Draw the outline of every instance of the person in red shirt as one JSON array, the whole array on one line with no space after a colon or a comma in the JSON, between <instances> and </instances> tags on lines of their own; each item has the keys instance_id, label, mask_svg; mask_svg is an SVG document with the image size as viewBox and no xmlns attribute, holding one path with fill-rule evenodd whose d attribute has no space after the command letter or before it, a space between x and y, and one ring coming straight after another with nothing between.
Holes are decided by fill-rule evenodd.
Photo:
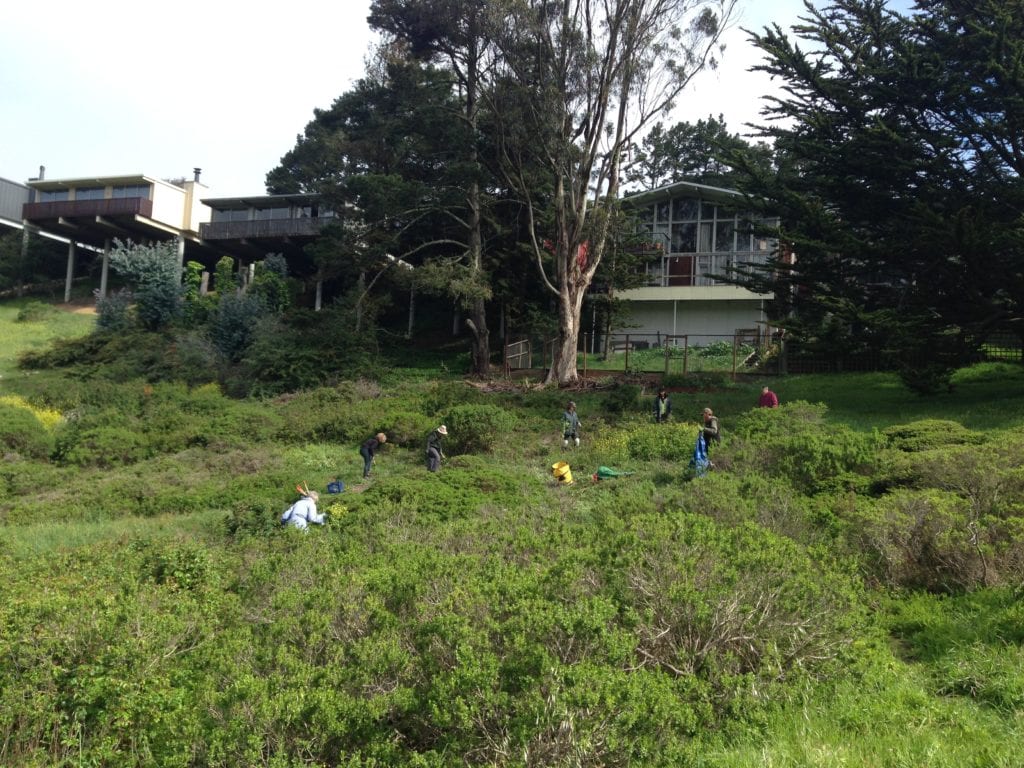
<instances>
[{"instance_id":1,"label":"person in red shirt","mask_svg":"<svg viewBox=\"0 0 1024 768\"><path fill-rule=\"evenodd\" d=\"M758 403L759 407L773 408L778 407L779 403L777 395L767 386L764 386Z\"/></svg>"}]
</instances>

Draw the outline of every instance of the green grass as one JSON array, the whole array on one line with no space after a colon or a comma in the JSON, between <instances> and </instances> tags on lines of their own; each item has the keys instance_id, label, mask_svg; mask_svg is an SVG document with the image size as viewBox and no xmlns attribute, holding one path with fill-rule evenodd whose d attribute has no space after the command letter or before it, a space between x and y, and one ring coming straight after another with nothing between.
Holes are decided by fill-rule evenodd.
<instances>
[{"instance_id":1,"label":"green grass","mask_svg":"<svg viewBox=\"0 0 1024 768\"><path fill-rule=\"evenodd\" d=\"M219 510L205 510L191 514L162 515L149 518L136 517L94 521L54 522L43 520L25 525L4 527L4 538L0 546L0 552L16 560L64 551L88 547L110 541L124 543L143 540L151 541L185 537L192 540L207 538L220 532L226 514ZM45 515L45 508L41 506L40 512Z\"/></svg>"},{"instance_id":2,"label":"green grass","mask_svg":"<svg viewBox=\"0 0 1024 768\"><path fill-rule=\"evenodd\" d=\"M789 376L769 382L782 401L805 400L824 403L828 406L830 419L864 430L917 420L937 418L956 421L969 428L984 431L1014 428L1024 425L1024 366L1007 363L982 363L957 372L952 379L953 390L924 398L903 387L895 374L881 373Z\"/></svg>"},{"instance_id":3,"label":"green grass","mask_svg":"<svg viewBox=\"0 0 1024 768\"><path fill-rule=\"evenodd\" d=\"M19 321L18 316L23 308L38 305L39 301L29 298L0 302L0 378L7 380L28 375L17 369L17 358L24 351L45 349L54 339L77 337L88 333L95 327L95 316L87 313L77 313L65 310L61 305L53 305L53 311L45 313L45 317L35 320Z\"/></svg>"}]
</instances>

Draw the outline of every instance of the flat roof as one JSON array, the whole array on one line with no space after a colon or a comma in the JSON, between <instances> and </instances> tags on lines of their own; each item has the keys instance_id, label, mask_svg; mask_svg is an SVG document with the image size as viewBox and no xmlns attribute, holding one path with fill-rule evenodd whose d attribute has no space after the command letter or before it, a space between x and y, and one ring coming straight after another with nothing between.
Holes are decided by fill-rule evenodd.
<instances>
[{"instance_id":1,"label":"flat roof","mask_svg":"<svg viewBox=\"0 0 1024 768\"><path fill-rule=\"evenodd\" d=\"M319 201L323 197L317 193L296 193L292 194L257 195L238 197L210 198L204 198L200 201L209 207L220 210L235 210L253 208L261 209L281 207L283 205L293 205L300 206Z\"/></svg>"},{"instance_id":2,"label":"flat roof","mask_svg":"<svg viewBox=\"0 0 1024 768\"><path fill-rule=\"evenodd\" d=\"M181 189L177 183L143 174L122 174L117 175L74 178L34 179L27 182L28 186L35 189L47 191L74 188L106 186L111 185L125 185L145 183L152 184L159 184ZM181 179L182 183L190 179Z\"/></svg>"},{"instance_id":3,"label":"flat roof","mask_svg":"<svg viewBox=\"0 0 1024 768\"><path fill-rule=\"evenodd\" d=\"M739 191L686 181L680 181L649 190L632 193L626 193L623 198L623 202L634 203L642 203L655 202L677 196L681 192L687 192L694 196L700 196L709 200L726 201L732 202L745 196Z\"/></svg>"}]
</instances>

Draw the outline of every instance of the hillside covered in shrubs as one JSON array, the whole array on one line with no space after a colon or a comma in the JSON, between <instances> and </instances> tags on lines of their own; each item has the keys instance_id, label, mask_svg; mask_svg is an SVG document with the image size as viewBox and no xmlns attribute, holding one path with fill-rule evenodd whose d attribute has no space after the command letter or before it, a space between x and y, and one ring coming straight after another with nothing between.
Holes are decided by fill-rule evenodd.
<instances>
[{"instance_id":1,"label":"hillside covered in shrubs","mask_svg":"<svg viewBox=\"0 0 1024 768\"><path fill-rule=\"evenodd\" d=\"M675 422L654 425L644 382L597 380L573 393L584 427L580 449L563 453L559 429L567 392L510 384L485 391L439 369L406 371L382 354L352 377L246 398L229 397L223 384L182 375L164 335L87 336L29 356L0 392L0 765L322 766L1010 766L1018 764L1024 702L1024 401L1021 370L995 366L958 373L956 399L922 402L909 418L870 428L827 403L880 378L795 378L772 383L784 401L779 409L753 409L760 382L705 381L673 392ZM713 404L725 431L712 472L696 478L688 469L702 406ZM304 534L277 523L300 481L320 490L329 523ZM447 459L437 475L423 468L424 437L441 422L448 426ZM362 484L358 443L379 430L390 436L370 482ZM963 419L999 391L1002 426ZM576 483L556 483L550 465L570 461ZM610 480L591 480L599 465L633 473ZM324 491L337 478L347 486L338 496Z\"/></svg>"}]
</instances>

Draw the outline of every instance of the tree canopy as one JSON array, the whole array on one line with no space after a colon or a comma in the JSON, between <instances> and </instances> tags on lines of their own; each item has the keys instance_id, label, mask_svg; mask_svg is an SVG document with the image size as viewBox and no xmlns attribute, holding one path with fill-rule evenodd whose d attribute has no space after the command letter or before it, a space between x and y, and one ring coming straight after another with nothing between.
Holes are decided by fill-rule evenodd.
<instances>
[{"instance_id":1,"label":"tree canopy","mask_svg":"<svg viewBox=\"0 0 1024 768\"><path fill-rule=\"evenodd\" d=\"M820 328L830 323L858 331L856 338L902 362L905 383L924 391L943 385L953 367L969 359L994 328L1020 328L1024 283L1024 187L1021 182L1024 100L1024 4L1018 0L920 0L908 16L892 12L882 0L839 0L820 10L807 3L803 21L788 34L776 25L751 36L766 58L758 68L783 81L783 95L769 100L763 137L773 139L782 161L777 174L746 164L746 190L782 215L784 237L796 253L795 265L777 264L745 281L758 290L774 290L784 310L794 310L791 327Z\"/></svg>"}]
</instances>

